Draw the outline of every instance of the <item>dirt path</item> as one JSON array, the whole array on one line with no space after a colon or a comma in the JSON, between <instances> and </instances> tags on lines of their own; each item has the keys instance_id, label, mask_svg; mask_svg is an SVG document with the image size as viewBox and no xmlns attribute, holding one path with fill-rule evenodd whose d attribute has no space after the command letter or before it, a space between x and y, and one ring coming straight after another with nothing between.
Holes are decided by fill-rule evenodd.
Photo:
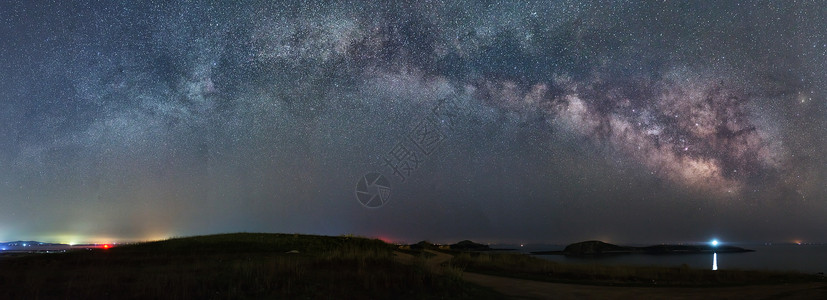
<instances>
[{"instance_id":1,"label":"dirt path","mask_svg":"<svg viewBox=\"0 0 827 300\"><path fill-rule=\"evenodd\" d=\"M425 262L427 267L433 271L440 274L443 272L442 264L443 264L451 260L454 256L447 254L431 250L424 250L427 252L434 255L434 256L427 258ZM398 251L394 251L393 254L395 256L396 260L404 263L409 264L413 263L415 256L410 254L404 253Z\"/></svg>"},{"instance_id":2,"label":"dirt path","mask_svg":"<svg viewBox=\"0 0 827 300\"><path fill-rule=\"evenodd\" d=\"M703 299L707 300L712 299L827 299L827 283L814 283L783 285L769 285L738 287L704 288L689 288L621 287L599 286L554 283L510 278L465 272L462 277L469 282L488 287L514 299Z\"/></svg>"},{"instance_id":3,"label":"dirt path","mask_svg":"<svg viewBox=\"0 0 827 300\"><path fill-rule=\"evenodd\" d=\"M435 256L428 259L428 265L429 265L433 268L434 268L439 271L437 272L442 272L442 268L439 266L441 266L445 263L449 262L453 257L453 256L448 254L431 250L424 250L427 252L435 255Z\"/></svg>"},{"instance_id":4,"label":"dirt path","mask_svg":"<svg viewBox=\"0 0 827 300\"><path fill-rule=\"evenodd\" d=\"M700 299L710 300L715 299L827 299L827 282L780 285L767 285L736 287L692 288L670 287L666 288L650 287L617 287L554 283L487 275L469 272L464 272L462 278L469 282L490 288L513 299ZM427 259L426 264L436 272L442 272L441 265L449 261L453 256L441 252L425 250L435 255ZM414 256L406 253L394 252L398 260L409 263L413 261Z\"/></svg>"}]
</instances>

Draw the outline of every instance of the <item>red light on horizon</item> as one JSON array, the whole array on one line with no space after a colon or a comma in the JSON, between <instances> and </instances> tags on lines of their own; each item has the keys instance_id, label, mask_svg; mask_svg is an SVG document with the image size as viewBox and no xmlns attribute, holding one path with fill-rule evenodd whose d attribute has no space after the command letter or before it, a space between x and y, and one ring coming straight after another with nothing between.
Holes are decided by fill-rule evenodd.
<instances>
[{"instance_id":1,"label":"red light on horizon","mask_svg":"<svg viewBox=\"0 0 827 300\"><path fill-rule=\"evenodd\" d=\"M105 249L109 249L111 246L108 244L104 244L103 247Z\"/></svg>"}]
</instances>

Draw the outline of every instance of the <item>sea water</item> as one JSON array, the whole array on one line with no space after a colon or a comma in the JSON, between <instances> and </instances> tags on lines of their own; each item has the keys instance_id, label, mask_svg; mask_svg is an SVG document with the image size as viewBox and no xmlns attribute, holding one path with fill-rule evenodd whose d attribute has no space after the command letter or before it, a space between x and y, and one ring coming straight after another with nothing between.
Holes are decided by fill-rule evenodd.
<instances>
[{"instance_id":1,"label":"sea water","mask_svg":"<svg viewBox=\"0 0 827 300\"><path fill-rule=\"evenodd\" d=\"M745 248L755 250L755 252L735 253L699 254L677 254L663 255L631 254L589 257L572 257L561 255L536 255L536 257L558 262L565 263L620 265L665 266L673 267L686 264L693 268L702 269L712 269L715 264L718 270L761 270L784 271L797 271L805 273L812 273L827 272L827 245L734 245ZM561 246L537 249L538 250L563 250ZM520 249L526 252L536 250L530 250Z\"/></svg>"}]
</instances>

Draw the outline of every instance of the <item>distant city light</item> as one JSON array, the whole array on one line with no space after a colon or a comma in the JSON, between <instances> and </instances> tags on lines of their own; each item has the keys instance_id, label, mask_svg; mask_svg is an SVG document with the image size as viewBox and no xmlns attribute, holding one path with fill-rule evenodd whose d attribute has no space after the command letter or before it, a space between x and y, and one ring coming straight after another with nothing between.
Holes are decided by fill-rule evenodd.
<instances>
[{"instance_id":1,"label":"distant city light","mask_svg":"<svg viewBox=\"0 0 827 300\"><path fill-rule=\"evenodd\" d=\"M717 239L715 239L711 241L711 245L714 247L718 245L719 243Z\"/></svg>"}]
</instances>

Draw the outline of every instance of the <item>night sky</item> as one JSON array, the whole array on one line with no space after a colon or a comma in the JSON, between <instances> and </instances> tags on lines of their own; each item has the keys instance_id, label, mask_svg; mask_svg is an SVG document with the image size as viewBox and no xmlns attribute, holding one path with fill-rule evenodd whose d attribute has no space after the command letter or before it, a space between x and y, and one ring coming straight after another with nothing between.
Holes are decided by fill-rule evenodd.
<instances>
[{"instance_id":1,"label":"night sky","mask_svg":"<svg viewBox=\"0 0 827 300\"><path fill-rule=\"evenodd\" d=\"M117 242L238 231L363 235L395 241L566 242L595 239L619 243L721 241L825 241L827 228L827 9L821 1L753 1L595 2L419 1L384 3L323 1L286 4L293 1L154 1L2 1L0 13L0 241L30 239L54 242ZM390 190L369 186L369 194L383 192L385 203L362 203L356 190L366 174L380 175Z\"/></svg>"}]
</instances>

